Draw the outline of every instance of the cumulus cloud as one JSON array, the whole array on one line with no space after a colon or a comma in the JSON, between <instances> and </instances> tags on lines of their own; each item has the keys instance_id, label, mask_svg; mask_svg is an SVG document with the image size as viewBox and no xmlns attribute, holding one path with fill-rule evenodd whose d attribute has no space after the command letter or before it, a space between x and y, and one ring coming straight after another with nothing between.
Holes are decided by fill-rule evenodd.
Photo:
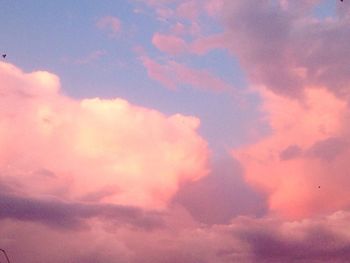
<instances>
[{"instance_id":1,"label":"cumulus cloud","mask_svg":"<svg viewBox=\"0 0 350 263\"><path fill-rule=\"evenodd\" d=\"M349 185L347 178L348 165L345 160L349 158L348 137L349 133L348 120L349 115L348 98L349 77L347 64L350 54L342 41L335 40L347 35L349 20L345 14L347 9L339 10L334 18L320 19L313 16L312 9L318 1L281 1L280 5L272 1L249 1L239 2L225 1L224 11L225 39L221 46L227 48L240 59L252 85L259 85L256 89L262 100L262 109L266 115L265 121L270 125L271 132L257 143L249 144L233 151L233 155L242 163L247 181L257 188L267 192L270 210L290 218L297 218L332 212L349 207L346 191Z\"/></svg>"},{"instance_id":2,"label":"cumulus cloud","mask_svg":"<svg viewBox=\"0 0 350 263\"><path fill-rule=\"evenodd\" d=\"M177 190L179 183L198 179L207 174L206 162L208 155L207 144L196 132L199 122L198 118L176 114L168 117L154 110L135 106L122 99L101 100L97 98L93 99L75 100L61 94L58 76L45 72L24 73L13 65L0 63L0 113L1 117L0 132L0 172L2 185L12 188L13 193L35 197L46 196L54 196L69 200L83 200L128 205L137 205L150 208L164 207L168 201Z\"/></svg>"},{"instance_id":3,"label":"cumulus cloud","mask_svg":"<svg viewBox=\"0 0 350 263\"><path fill-rule=\"evenodd\" d=\"M46 72L25 73L10 64L0 64L0 245L5 248L13 261L33 263L49 262L132 262L209 262L347 262L350 256L349 211L349 150L348 61L347 37L350 8L338 9L337 18L322 20L312 17L311 10L317 1L223 1L209 0L202 5L212 17L218 12L224 16L225 32L219 35L201 37L189 45L191 52L203 54L214 48L225 48L238 57L251 82L261 96L265 122L270 125L270 133L255 143L247 143L232 152L243 168L232 171L223 163L207 177L208 144L195 132L200 122L196 117L178 115L166 116L156 111L132 105L123 99L92 99L76 100L62 95L58 77ZM141 57L149 76L170 88L186 85L215 90L227 89L229 85L206 71L195 70L170 60L162 64L147 57ZM167 3L176 5L181 1L163 1L145 0L165 17L177 14L167 7ZM181 41L173 47L158 39L154 44L164 52L180 54L184 47ZM197 18L196 2L191 0L182 5L183 18ZM171 201L169 208L161 213L144 209L165 207ZM263 208L266 194L268 212ZM260 195L249 187L265 194ZM342 37L344 41L333 41Z\"/></svg>"},{"instance_id":4,"label":"cumulus cloud","mask_svg":"<svg viewBox=\"0 0 350 263\"><path fill-rule=\"evenodd\" d=\"M281 97L265 90L263 97L263 106L267 115L267 120L271 128L271 133L257 143L241 147L233 151L235 157L239 159L243 166L247 180L256 187L265 191L269 196L269 206L271 210L288 217L303 217L315 214L332 212L349 207L350 201L346 194L349 183L347 176L349 166L346 161L350 156L350 150L348 146L348 129L346 120L348 119L349 113L346 102L336 97L325 89L312 89L304 91L305 100L297 101L289 98Z\"/></svg>"}]
</instances>

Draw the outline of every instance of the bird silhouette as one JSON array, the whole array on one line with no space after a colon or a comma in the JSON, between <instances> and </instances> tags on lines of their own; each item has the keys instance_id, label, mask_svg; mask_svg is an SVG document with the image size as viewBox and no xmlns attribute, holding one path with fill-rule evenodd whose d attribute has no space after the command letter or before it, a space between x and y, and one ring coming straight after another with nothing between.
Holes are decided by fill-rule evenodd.
<instances>
[{"instance_id":1,"label":"bird silhouette","mask_svg":"<svg viewBox=\"0 0 350 263\"><path fill-rule=\"evenodd\" d=\"M7 55L6 54L2 54L2 57L5 58L6 58Z\"/></svg>"}]
</instances>

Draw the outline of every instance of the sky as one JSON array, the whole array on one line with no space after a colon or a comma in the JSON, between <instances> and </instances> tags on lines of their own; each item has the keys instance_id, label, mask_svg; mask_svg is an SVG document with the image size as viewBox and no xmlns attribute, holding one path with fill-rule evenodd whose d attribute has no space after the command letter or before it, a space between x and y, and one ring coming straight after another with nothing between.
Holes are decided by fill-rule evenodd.
<instances>
[{"instance_id":1,"label":"sky","mask_svg":"<svg viewBox=\"0 0 350 263\"><path fill-rule=\"evenodd\" d=\"M331 0L248 0L242 1L220 0L155 0L45 1L3 0L0 11L0 53L7 55L0 60L0 248L5 249L12 262L139 263L322 262L346 262L350 256L350 197L349 192L350 124L350 47L350 2ZM0 254L0 262L7 260Z\"/></svg>"}]
</instances>

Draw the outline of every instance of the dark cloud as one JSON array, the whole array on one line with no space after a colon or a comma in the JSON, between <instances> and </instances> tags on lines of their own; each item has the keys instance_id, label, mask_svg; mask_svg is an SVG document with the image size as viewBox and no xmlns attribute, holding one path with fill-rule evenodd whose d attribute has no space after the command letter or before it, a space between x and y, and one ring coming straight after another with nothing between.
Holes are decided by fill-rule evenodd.
<instances>
[{"instance_id":1,"label":"dark cloud","mask_svg":"<svg viewBox=\"0 0 350 263\"><path fill-rule=\"evenodd\" d=\"M301 155L302 153L302 149L297 145L290 145L280 153L280 159L283 160L288 160L293 159Z\"/></svg>"},{"instance_id":2,"label":"dark cloud","mask_svg":"<svg viewBox=\"0 0 350 263\"><path fill-rule=\"evenodd\" d=\"M301 97L303 88L307 85L316 85L325 86L335 94L341 96L349 96L350 70L348 63L350 59L350 50L348 46L350 31L350 21L349 17L350 11L348 7L338 7L336 17L332 20L316 20L313 14L313 8L319 1L286 1L289 6L285 8L274 1L260 1L248 0L246 1L225 1L224 15L227 32L231 37L230 49L237 56L252 82L264 85L276 93L292 97Z\"/></svg>"},{"instance_id":3,"label":"dark cloud","mask_svg":"<svg viewBox=\"0 0 350 263\"><path fill-rule=\"evenodd\" d=\"M349 226L350 212L339 211L331 215L306 219L297 221L286 221L271 217L256 218L252 217L237 217L226 225L196 225L178 228L174 227L170 222L166 222L167 227L161 228L156 231L142 231L122 225L110 227L99 227L94 230L87 229L79 232L63 232L53 228L47 228L40 224L26 223L22 221L17 222L3 221L0 231L0 244L16 262L22 262L25 257L27 263L45 263L49 257L52 263L61 262L84 263L88 262L149 263L157 262L172 263L180 262L185 263L199 262L203 263L266 262L347 262L350 255L350 238L346 230Z\"/></svg>"},{"instance_id":4,"label":"dark cloud","mask_svg":"<svg viewBox=\"0 0 350 263\"><path fill-rule=\"evenodd\" d=\"M50 226L69 229L78 229L85 226L84 221L85 219L98 218L109 220L117 224L126 224L146 229L150 229L162 226L162 221L160 213L143 211L142 209L133 207L104 204L72 203L64 202L56 200L42 200L6 194L0 194L0 219L10 218L22 221L30 221L43 223Z\"/></svg>"},{"instance_id":5,"label":"dark cloud","mask_svg":"<svg viewBox=\"0 0 350 263\"><path fill-rule=\"evenodd\" d=\"M330 217L308 219L303 221L285 222L277 220L263 220L259 221L249 219L243 220L236 225L233 235L239 237L239 239L249 244L252 254L256 261L261 262L346 262L350 256L350 240L347 236L342 234L337 228L348 219L349 215L347 212L344 217L343 212L338 212L338 219L337 213Z\"/></svg>"},{"instance_id":6,"label":"dark cloud","mask_svg":"<svg viewBox=\"0 0 350 263\"><path fill-rule=\"evenodd\" d=\"M331 161L348 148L348 142L344 138L336 137L329 137L329 138L319 141L312 145L307 151L308 156L319 158L326 161Z\"/></svg>"},{"instance_id":7,"label":"dark cloud","mask_svg":"<svg viewBox=\"0 0 350 263\"><path fill-rule=\"evenodd\" d=\"M272 6L266 1L255 1L249 0L247 1L226 1L225 13L227 30L232 39L231 46L233 53L238 56L242 65L246 70L248 76L253 82L265 85L277 93L295 97L300 95L302 88L302 80L290 71L292 61L289 56L288 52L291 35L291 24L293 17L287 12L282 10L276 6Z\"/></svg>"},{"instance_id":8,"label":"dark cloud","mask_svg":"<svg viewBox=\"0 0 350 263\"><path fill-rule=\"evenodd\" d=\"M248 186L243 180L243 176L242 171L238 163L230 158L216 162L213 167L213 171L206 177L194 182L182 186L174 198L174 203L179 203L187 209L195 219L203 223L212 224L223 224L227 223L234 217L238 215L253 215L262 216L266 211L266 206L265 197Z\"/></svg>"}]
</instances>

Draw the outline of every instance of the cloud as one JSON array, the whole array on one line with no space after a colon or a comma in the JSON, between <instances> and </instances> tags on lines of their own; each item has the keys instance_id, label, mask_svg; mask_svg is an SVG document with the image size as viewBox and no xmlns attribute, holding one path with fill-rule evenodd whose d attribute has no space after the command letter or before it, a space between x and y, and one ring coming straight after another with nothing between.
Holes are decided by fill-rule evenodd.
<instances>
[{"instance_id":1,"label":"cloud","mask_svg":"<svg viewBox=\"0 0 350 263\"><path fill-rule=\"evenodd\" d=\"M347 103L343 100L336 97L325 89L305 89L303 102L288 98L282 97L266 90L262 91L263 97L263 108L266 113L266 117L272 132L256 143L249 144L233 151L233 155L240 161L244 169L247 181L252 185L266 192L268 196L270 210L290 218L297 218L310 216L316 214L332 212L349 207L350 201L346 194L349 184L347 173L349 166L346 161L350 156L350 149L348 145L348 126L347 121L349 114Z\"/></svg>"},{"instance_id":2,"label":"cloud","mask_svg":"<svg viewBox=\"0 0 350 263\"><path fill-rule=\"evenodd\" d=\"M140 58L145 67L150 78L156 80L166 87L170 89L175 89L182 85L189 85L193 87L201 89L217 91L230 90L231 86L223 80L208 71L200 69L194 69L182 64L176 62L171 60L166 62L165 64L161 64L154 60L148 57L144 56Z\"/></svg>"},{"instance_id":3,"label":"cloud","mask_svg":"<svg viewBox=\"0 0 350 263\"><path fill-rule=\"evenodd\" d=\"M59 229L46 227L41 224L17 222L9 220L1 220L2 226L0 230L0 246L6 249L11 259L16 262L21 261L25 258L28 263L39 263L46 262L49 257L51 262L72 262L76 263L89 262L119 262L123 263L150 262L166 262L170 263L181 262L216 262L221 263L244 262L346 262L350 255L350 236L347 230L349 226L349 212L339 211L328 216L318 217L297 221L284 221L274 217L256 218L243 216L235 218L228 225L219 225L205 226L193 222L186 227L173 224L177 219L181 219L181 213L177 211L171 215L173 219L165 217L167 227L160 228L149 231L121 225L102 224L98 220L91 221L91 227L82 231L63 231ZM60 243L59 250L56 245Z\"/></svg>"},{"instance_id":4,"label":"cloud","mask_svg":"<svg viewBox=\"0 0 350 263\"><path fill-rule=\"evenodd\" d=\"M316 1L228 1L222 6L211 0L204 4L210 14L224 11L226 31L219 35L205 36L191 44L191 51L201 55L215 48L227 48L233 55L237 55L262 101L263 120L270 126L270 133L257 142L245 144L233 151L233 155L240 163L242 170L230 162L218 165L208 176L207 160L208 156L207 143L197 134L198 118L178 114L167 116L154 110L136 106L122 99L103 100L98 98L79 100L65 96L61 90L58 76L42 71L26 73L12 65L0 62L0 247L5 248L13 262L70 262L74 263L99 262L161 262L170 263L215 262L219 263L246 262L347 262L350 254L348 174L350 151L348 144L349 133L348 76L346 41L348 22L348 8L339 9L337 18L326 21L316 20L310 16L310 11ZM162 63L146 57L141 57L150 76L165 86L174 89L182 85L189 85L199 88L219 90L229 88L227 84L209 72L193 69L173 61ZM164 7L168 1L148 1L151 5L163 7L163 16L174 14ZM174 49L158 43L165 53ZM164 208L161 213L150 209ZM265 195L269 211L265 211ZM198 17L189 11L188 17ZM333 41L344 36L344 41Z\"/></svg>"},{"instance_id":5,"label":"cloud","mask_svg":"<svg viewBox=\"0 0 350 263\"><path fill-rule=\"evenodd\" d=\"M208 153L207 144L196 132L200 122L197 118L178 114L167 116L154 110L132 105L121 98L105 100L99 98L76 100L65 96L61 93L58 77L47 72L24 73L13 65L0 63L0 94L0 115L1 119L0 130L0 171L2 184L11 188L13 193L34 197L53 196L68 200L86 200L125 205L135 205L151 208L163 208L176 192L180 183L198 179L207 174L207 163Z\"/></svg>"},{"instance_id":6,"label":"cloud","mask_svg":"<svg viewBox=\"0 0 350 263\"><path fill-rule=\"evenodd\" d=\"M187 48L186 42L182 39L176 36L170 35L165 35L157 33L153 35L152 42L160 51L168 53L174 55L180 54L180 53L184 52Z\"/></svg>"},{"instance_id":7,"label":"cloud","mask_svg":"<svg viewBox=\"0 0 350 263\"><path fill-rule=\"evenodd\" d=\"M174 197L174 204L180 204L186 208L195 220L208 224L228 224L232 218L240 215L263 216L266 212L266 202L265 198L262 194L255 191L244 181L242 170L238 162L228 159L214 162L211 173L207 176L197 181L186 184L182 186Z\"/></svg>"},{"instance_id":8,"label":"cloud","mask_svg":"<svg viewBox=\"0 0 350 263\"><path fill-rule=\"evenodd\" d=\"M222 13L222 10L224 2L223 0L207 0L205 4L204 3L204 7L206 11L209 16L216 16Z\"/></svg>"},{"instance_id":9,"label":"cloud","mask_svg":"<svg viewBox=\"0 0 350 263\"><path fill-rule=\"evenodd\" d=\"M241 163L245 172L245 178L251 185L267 193L270 211L289 218L300 218L332 212L349 207L346 189L349 185L346 175L349 167L346 161L349 157L348 137L349 133L348 118L349 114L348 99L349 75L347 62L350 58L350 54L344 45L345 41L335 41L343 36L348 36L349 21L346 17L347 9L338 8L336 16L328 19L317 19L312 12L318 1L284 1L279 4L272 1L247 1L241 2L225 1L223 11L225 31L220 45L227 48L234 55L238 57L254 89L262 96L262 110L266 115L265 121L271 128L270 134L256 143L252 143L233 150L233 154Z\"/></svg>"},{"instance_id":10,"label":"cloud","mask_svg":"<svg viewBox=\"0 0 350 263\"><path fill-rule=\"evenodd\" d=\"M191 17L191 27L196 28L191 36L193 43L187 43L187 52L202 55L213 49L221 48L226 49L234 56L238 58L250 81L255 85L265 85L268 89L285 96L300 97L305 86L324 86L336 95L348 97L349 76L349 68L346 63L350 58L350 54L346 45L349 28L349 8L345 5L338 4L336 15L325 19L316 18L313 12L319 1L309 1L296 2L288 1L261 1L257 4L252 0L245 1L241 3L230 1L215 1L209 0L200 2L192 1L179 1L167 6L175 24ZM201 16L217 17L224 29L219 33L206 33L204 21ZM190 33L189 29L183 29L180 31ZM165 2L158 6L166 7ZM180 46L184 49L184 43Z\"/></svg>"},{"instance_id":11,"label":"cloud","mask_svg":"<svg viewBox=\"0 0 350 263\"><path fill-rule=\"evenodd\" d=\"M162 22L166 27L170 27L170 32L178 34L186 35L191 38L196 38L202 36L205 32L210 31L211 26L208 26L208 21L214 22L214 19L220 16L223 5L223 0L185 0L155 1L142 0L137 2L145 4L149 6L153 16L155 16L158 21Z\"/></svg>"},{"instance_id":12,"label":"cloud","mask_svg":"<svg viewBox=\"0 0 350 263\"><path fill-rule=\"evenodd\" d=\"M311 146L308 150L308 154L309 154L314 157L318 158L325 161L331 161L335 159L340 155L346 151L347 151L348 146L349 148L348 142L345 138L337 137L329 137L329 138L315 142L315 144Z\"/></svg>"},{"instance_id":13,"label":"cloud","mask_svg":"<svg viewBox=\"0 0 350 263\"><path fill-rule=\"evenodd\" d=\"M101 18L97 21L96 25L99 29L104 30L108 32L110 37L114 37L118 35L120 33L121 29L121 22L119 18L111 16L106 16Z\"/></svg>"},{"instance_id":14,"label":"cloud","mask_svg":"<svg viewBox=\"0 0 350 263\"><path fill-rule=\"evenodd\" d=\"M177 16L188 19L189 20L196 20L198 17L201 10L200 2L199 4L198 1L194 0L190 0L192 1L184 1L182 2L178 5L176 10Z\"/></svg>"},{"instance_id":15,"label":"cloud","mask_svg":"<svg viewBox=\"0 0 350 263\"><path fill-rule=\"evenodd\" d=\"M225 31L229 36L230 51L237 56L252 82L259 85L264 85L269 89L279 94L292 97L300 97L305 86L324 86L335 94L348 98L349 72L348 62L350 58L350 52L346 45L348 41L350 20L346 18L349 11L344 7L339 6L336 16L329 19L317 19L312 12L318 1L286 1L281 5L276 5L275 1L260 1L257 5L256 1L249 0L242 2L225 1L223 12Z\"/></svg>"},{"instance_id":16,"label":"cloud","mask_svg":"<svg viewBox=\"0 0 350 263\"><path fill-rule=\"evenodd\" d=\"M297 157L302 153L302 149L297 145L291 145L281 151L280 155L280 159L283 160L288 160L293 159Z\"/></svg>"},{"instance_id":17,"label":"cloud","mask_svg":"<svg viewBox=\"0 0 350 263\"><path fill-rule=\"evenodd\" d=\"M157 33L152 37L152 42L159 50L163 52L174 56L186 53L189 54L194 54L199 56L204 55L214 49L225 49L229 48L228 42L230 41L229 37L223 33L216 34L208 36L200 36L194 39L192 42L188 43L179 37L175 35L180 33L177 31L185 30L179 25L175 25L172 31L174 31L174 35L170 34L161 34Z\"/></svg>"},{"instance_id":18,"label":"cloud","mask_svg":"<svg viewBox=\"0 0 350 263\"><path fill-rule=\"evenodd\" d=\"M237 57L248 78L251 85L262 97L262 110L266 115L265 121L271 128L270 134L256 143L251 143L233 151L235 156L242 164L246 180L250 185L267 194L270 212L279 214L287 218L300 218L337 211L349 207L349 201L346 194L348 183L346 175L349 168L345 160L349 158L348 136L349 132L348 121L349 111L347 103L349 96L349 70L348 63L350 56L346 47L349 26L348 9L339 7L335 16L327 19L320 19L314 16L313 10L319 1L262 1L258 2L250 0L241 2L233 1L224 1L212 9L222 18L223 32L211 35L205 34L194 37L192 42L186 44L186 52L202 55L216 48L227 49L231 55ZM150 76L169 88L176 89L180 83L194 83L177 76L178 69L168 62L162 64L150 59L143 61ZM194 1L182 1L174 9L181 5L190 7L195 5ZM211 6L208 1L203 6ZM198 14L191 15L197 18Z\"/></svg>"},{"instance_id":19,"label":"cloud","mask_svg":"<svg viewBox=\"0 0 350 263\"><path fill-rule=\"evenodd\" d=\"M259 220L247 218L237 219L231 228L234 236L238 237L249 245L252 261L267 262L326 262L330 261L339 262L345 262L350 254L349 234L343 231L344 224L349 217L349 213L340 211L326 217L309 219L301 221L281 221L274 219L265 219Z\"/></svg>"},{"instance_id":20,"label":"cloud","mask_svg":"<svg viewBox=\"0 0 350 263\"><path fill-rule=\"evenodd\" d=\"M226 35L225 33L218 33L220 34L216 34L208 36L203 36L198 38L191 43L190 51L195 54L199 55L203 55L214 49L225 49L229 48L230 39Z\"/></svg>"},{"instance_id":21,"label":"cloud","mask_svg":"<svg viewBox=\"0 0 350 263\"><path fill-rule=\"evenodd\" d=\"M15 219L19 221L28 221L42 223L51 227L63 229L83 230L85 226L85 221L89 219L96 218L108 220L116 224L129 225L146 229L151 229L157 227L162 227L163 224L161 216L155 212L144 212L141 208L113 205L106 204L80 203L75 202L68 203L53 199L51 200L41 200L23 196L19 196L8 194L0 194L0 219Z\"/></svg>"}]
</instances>

